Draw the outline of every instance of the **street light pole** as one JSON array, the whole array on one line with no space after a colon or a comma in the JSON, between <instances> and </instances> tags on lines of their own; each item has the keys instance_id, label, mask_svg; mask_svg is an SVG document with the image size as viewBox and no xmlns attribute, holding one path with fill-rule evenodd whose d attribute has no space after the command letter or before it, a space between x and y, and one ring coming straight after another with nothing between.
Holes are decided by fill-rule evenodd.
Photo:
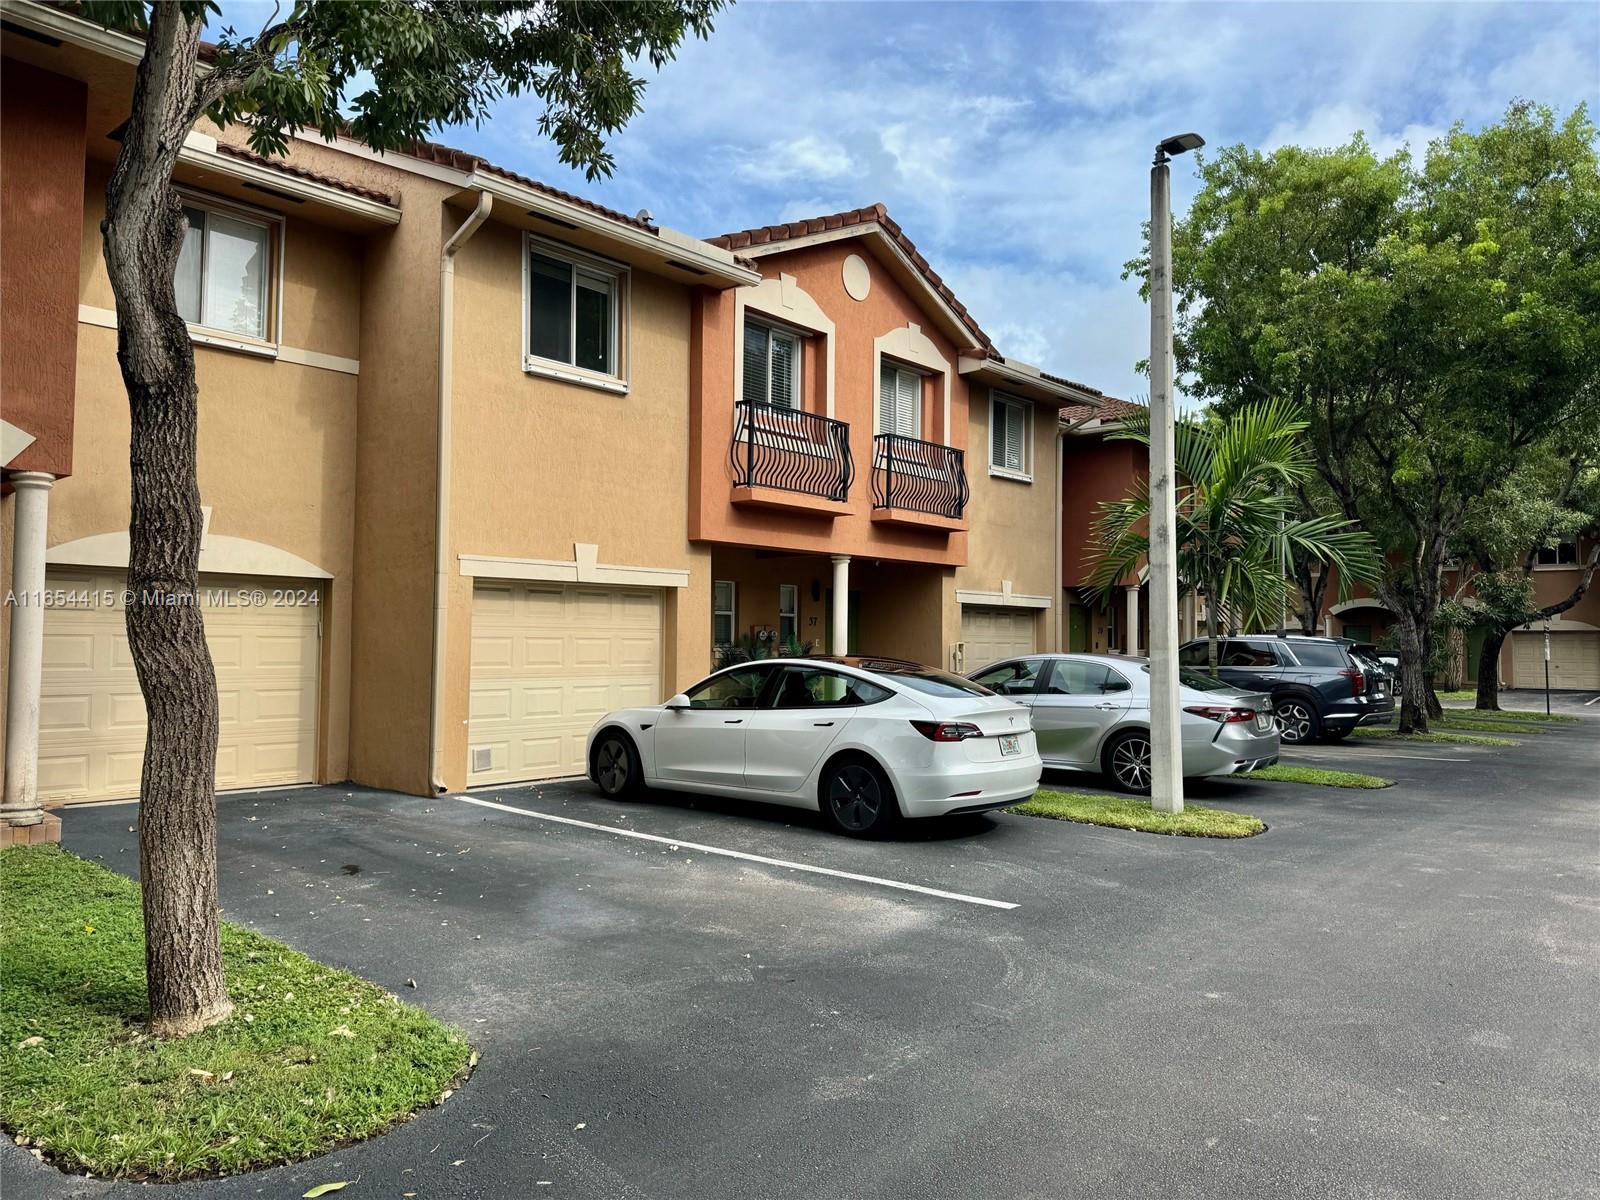
<instances>
[{"instance_id":1,"label":"street light pole","mask_svg":"<svg viewBox=\"0 0 1600 1200\"><path fill-rule=\"evenodd\" d=\"M1176 486L1172 348L1170 156L1203 146L1203 139L1192 133L1168 139L1158 145L1151 173L1150 270L1150 498L1149 530L1151 729L1153 810L1166 813L1181 813L1184 805L1178 678L1178 595L1175 503Z\"/></svg>"}]
</instances>

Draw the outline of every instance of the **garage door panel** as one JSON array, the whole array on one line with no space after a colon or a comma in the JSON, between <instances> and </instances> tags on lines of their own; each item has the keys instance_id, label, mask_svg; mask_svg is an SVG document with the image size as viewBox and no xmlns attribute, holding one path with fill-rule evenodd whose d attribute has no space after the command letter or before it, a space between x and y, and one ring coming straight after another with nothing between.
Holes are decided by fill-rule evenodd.
<instances>
[{"instance_id":1,"label":"garage door panel","mask_svg":"<svg viewBox=\"0 0 1600 1200\"><path fill-rule=\"evenodd\" d=\"M41 692L40 792L47 801L136 797L141 779L147 718L127 638L121 599L124 583L120 572L49 572L50 587L95 594L95 603L46 611L45 660ZM317 605L265 608L239 602L239 585L272 593L281 581L251 580L248 584L204 577L206 637L217 675L219 734L216 780L219 789L306 782L314 778L320 655Z\"/></svg>"},{"instance_id":2,"label":"garage door panel","mask_svg":"<svg viewBox=\"0 0 1600 1200\"><path fill-rule=\"evenodd\" d=\"M136 690L108 692L103 698L105 713L104 727L109 731L122 731L135 733L142 739L147 722L147 716L142 694Z\"/></svg>"},{"instance_id":3,"label":"garage door panel","mask_svg":"<svg viewBox=\"0 0 1600 1200\"><path fill-rule=\"evenodd\" d=\"M1563 630L1550 633L1550 663L1549 684L1552 689L1600 690L1600 632ZM1544 635L1542 631L1513 633L1513 686L1518 688L1541 689L1545 686Z\"/></svg>"},{"instance_id":4,"label":"garage door panel","mask_svg":"<svg viewBox=\"0 0 1600 1200\"><path fill-rule=\"evenodd\" d=\"M65 634L47 632L43 638L42 651L43 666L47 672L81 671L86 673L94 670L95 638L91 632Z\"/></svg>"},{"instance_id":5,"label":"garage door panel","mask_svg":"<svg viewBox=\"0 0 1600 1200\"><path fill-rule=\"evenodd\" d=\"M641 589L491 583L475 588L472 676L469 705L468 783L474 785L582 774L584 742L596 719L612 709L635 703L657 703L661 698L661 604L658 592ZM513 649L509 655L487 650L488 641L503 639Z\"/></svg>"},{"instance_id":6,"label":"garage door panel","mask_svg":"<svg viewBox=\"0 0 1600 1200\"><path fill-rule=\"evenodd\" d=\"M1000 659L1034 653L1036 649L1035 632L1037 624L1035 610L995 608L965 607L962 614L962 632L965 645L965 665L967 670L975 670Z\"/></svg>"}]
</instances>

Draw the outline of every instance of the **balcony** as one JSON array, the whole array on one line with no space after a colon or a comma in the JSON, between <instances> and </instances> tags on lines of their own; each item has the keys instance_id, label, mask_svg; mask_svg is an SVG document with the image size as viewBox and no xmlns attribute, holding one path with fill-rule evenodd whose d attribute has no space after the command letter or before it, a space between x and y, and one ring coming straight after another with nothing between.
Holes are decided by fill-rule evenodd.
<instances>
[{"instance_id":1,"label":"balcony","mask_svg":"<svg viewBox=\"0 0 1600 1200\"><path fill-rule=\"evenodd\" d=\"M970 493L964 470L964 450L897 434L879 434L874 439L872 486L874 507L873 520L955 531L965 528L964 512Z\"/></svg>"},{"instance_id":2,"label":"balcony","mask_svg":"<svg viewBox=\"0 0 1600 1200\"><path fill-rule=\"evenodd\" d=\"M735 405L735 426L729 456L733 472L732 502L742 505L778 509L830 519L847 511L848 490L855 476L847 423L801 410L742 402Z\"/></svg>"}]
</instances>

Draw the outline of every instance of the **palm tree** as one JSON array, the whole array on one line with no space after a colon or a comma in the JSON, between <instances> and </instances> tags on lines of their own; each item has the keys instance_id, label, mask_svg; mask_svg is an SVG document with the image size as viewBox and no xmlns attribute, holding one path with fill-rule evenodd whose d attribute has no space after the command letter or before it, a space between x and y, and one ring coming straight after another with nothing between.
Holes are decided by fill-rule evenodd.
<instances>
[{"instance_id":1,"label":"palm tree","mask_svg":"<svg viewBox=\"0 0 1600 1200\"><path fill-rule=\"evenodd\" d=\"M1354 582L1376 583L1381 563L1372 537L1349 521L1335 516L1305 516L1295 497L1296 488L1314 477L1314 464L1303 435L1308 425L1286 401L1271 399L1244 406L1226 419L1185 417L1176 422L1175 458L1177 469L1176 539L1180 595L1203 590L1207 597L1207 626L1211 667L1215 669L1219 614L1226 613L1235 627L1263 627L1278 620L1289 594L1286 564L1294 559L1324 562L1337 569L1341 593ZM1092 533L1090 595L1103 604L1120 581L1135 572L1148 554L1149 479L1141 478L1129 498L1103 503ZM1150 443L1148 411L1131 417L1111 437Z\"/></svg>"}]
</instances>

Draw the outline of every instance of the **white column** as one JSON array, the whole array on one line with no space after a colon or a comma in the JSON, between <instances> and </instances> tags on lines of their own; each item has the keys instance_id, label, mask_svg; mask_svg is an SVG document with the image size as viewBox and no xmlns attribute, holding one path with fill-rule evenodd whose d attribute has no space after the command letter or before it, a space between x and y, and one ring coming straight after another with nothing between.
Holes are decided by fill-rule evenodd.
<instances>
[{"instance_id":1,"label":"white column","mask_svg":"<svg viewBox=\"0 0 1600 1200\"><path fill-rule=\"evenodd\" d=\"M832 585L833 593L832 632L831 642L833 654L844 655L849 652L848 641L849 571L850 557L846 555L836 555L832 557L833 575Z\"/></svg>"},{"instance_id":2,"label":"white column","mask_svg":"<svg viewBox=\"0 0 1600 1200\"><path fill-rule=\"evenodd\" d=\"M1197 625L1196 600L1194 593L1190 592L1183 597L1180 609L1180 637L1185 642L1195 639L1197 635L1196 631Z\"/></svg>"},{"instance_id":3,"label":"white column","mask_svg":"<svg viewBox=\"0 0 1600 1200\"><path fill-rule=\"evenodd\" d=\"M41 683L48 498L55 476L42 472L17 472L8 476L16 494L9 665L7 693L4 801L0 806L0 818L15 826L38 825L45 817L38 803L37 768Z\"/></svg>"},{"instance_id":4,"label":"white column","mask_svg":"<svg viewBox=\"0 0 1600 1200\"><path fill-rule=\"evenodd\" d=\"M1140 589L1137 584L1125 587L1125 598L1126 604L1125 621L1124 652L1131 656L1136 656L1140 653L1139 634L1140 608Z\"/></svg>"}]
</instances>

